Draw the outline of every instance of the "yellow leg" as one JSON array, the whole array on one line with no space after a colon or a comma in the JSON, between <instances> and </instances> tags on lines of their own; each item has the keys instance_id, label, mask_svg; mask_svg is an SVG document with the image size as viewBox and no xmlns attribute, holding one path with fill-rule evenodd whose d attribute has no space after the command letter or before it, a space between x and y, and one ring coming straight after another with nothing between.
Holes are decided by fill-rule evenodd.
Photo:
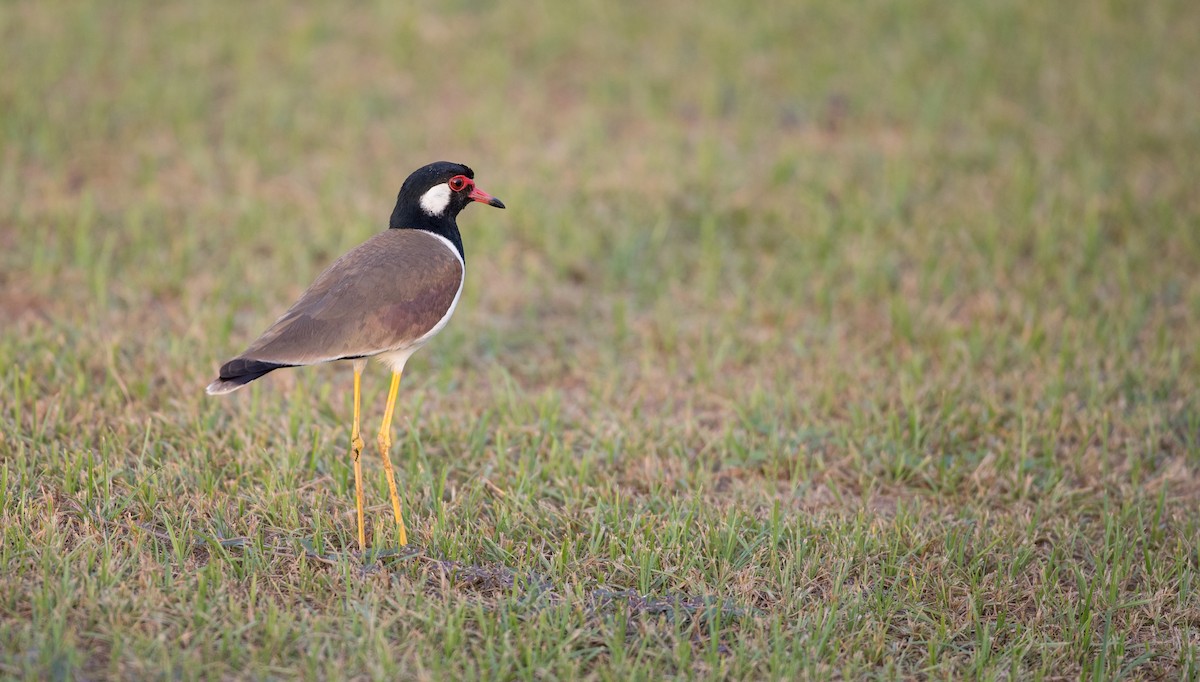
<instances>
[{"instance_id":1,"label":"yellow leg","mask_svg":"<svg viewBox=\"0 0 1200 682\"><path fill-rule=\"evenodd\" d=\"M353 396L353 420L351 436L351 451L354 469L357 518L357 538L360 551L365 551L364 508L364 494L362 476L362 468L360 456L364 446L360 433L360 403L362 366L356 362L354 369Z\"/></svg>"},{"instance_id":2,"label":"yellow leg","mask_svg":"<svg viewBox=\"0 0 1200 682\"><path fill-rule=\"evenodd\" d=\"M399 545L403 547L407 544L406 528L403 519L392 465L389 454L391 442L390 430L396 399L401 377L401 372L393 372L382 424L378 436L378 443L381 453L390 493L391 501L398 529Z\"/></svg>"}]
</instances>

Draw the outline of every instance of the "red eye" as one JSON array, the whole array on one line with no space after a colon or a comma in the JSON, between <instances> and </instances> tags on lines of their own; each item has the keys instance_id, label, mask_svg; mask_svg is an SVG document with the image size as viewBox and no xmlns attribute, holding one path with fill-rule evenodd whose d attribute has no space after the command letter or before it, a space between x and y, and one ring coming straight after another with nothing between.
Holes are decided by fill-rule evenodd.
<instances>
[{"instance_id":1,"label":"red eye","mask_svg":"<svg viewBox=\"0 0 1200 682\"><path fill-rule=\"evenodd\" d=\"M448 183L450 188L454 191L462 191L468 184L470 180L461 174L450 179Z\"/></svg>"}]
</instances>

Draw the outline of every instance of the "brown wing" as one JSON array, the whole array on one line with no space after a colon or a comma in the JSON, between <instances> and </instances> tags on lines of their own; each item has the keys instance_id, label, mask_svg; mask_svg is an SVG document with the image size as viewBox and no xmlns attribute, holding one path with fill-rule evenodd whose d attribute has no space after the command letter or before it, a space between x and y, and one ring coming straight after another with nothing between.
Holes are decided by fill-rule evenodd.
<instances>
[{"instance_id":1,"label":"brown wing","mask_svg":"<svg viewBox=\"0 0 1200 682\"><path fill-rule=\"evenodd\" d=\"M409 346L436 326L453 306L463 279L463 264L445 241L421 230L391 229L379 234L341 257L325 270L295 304L238 358L287 365L304 365L343 358L368 356Z\"/></svg>"}]
</instances>

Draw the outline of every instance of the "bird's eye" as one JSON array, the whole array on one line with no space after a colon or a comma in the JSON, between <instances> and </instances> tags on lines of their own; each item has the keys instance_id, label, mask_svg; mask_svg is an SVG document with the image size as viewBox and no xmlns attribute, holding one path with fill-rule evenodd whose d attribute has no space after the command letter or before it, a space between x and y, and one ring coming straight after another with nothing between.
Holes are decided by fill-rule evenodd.
<instances>
[{"instance_id":1,"label":"bird's eye","mask_svg":"<svg viewBox=\"0 0 1200 682\"><path fill-rule=\"evenodd\" d=\"M460 191L465 188L468 182L467 178L465 176L459 175L450 179L448 183L450 188L454 191Z\"/></svg>"}]
</instances>

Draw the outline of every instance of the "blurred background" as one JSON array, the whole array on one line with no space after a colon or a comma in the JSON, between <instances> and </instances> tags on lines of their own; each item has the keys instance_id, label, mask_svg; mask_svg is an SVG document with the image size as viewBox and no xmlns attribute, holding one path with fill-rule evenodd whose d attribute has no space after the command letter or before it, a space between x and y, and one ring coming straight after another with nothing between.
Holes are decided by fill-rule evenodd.
<instances>
[{"instance_id":1,"label":"blurred background","mask_svg":"<svg viewBox=\"0 0 1200 682\"><path fill-rule=\"evenodd\" d=\"M104 461L108 484L136 489L149 477L182 495L175 509L140 497L119 511L156 524L161 514L225 520L216 492L232 468L253 482L333 477L336 502L313 488L296 490L292 503L337 508L338 525L351 519L344 457L351 373L338 366L276 373L228 401L204 397L203 386L338 255L385 227L399 185L413 169L440 158L468 164L508 211L468 210L460 218L470 272L452 324L409 365L400 411L415 518L428 518L432 482L486 480L558 500L617 488L633 495L699 494L717 506L779 504L796 512L929 504L932 516L992 511L1016 529L1034 512L1078 526L1117 499L1163 500L1182 514L1171 532L1195 529L1200 433L1196 378L1200 375L1200 4L1185 1L993 2L450 2L429 6L384 2L314 5L285 2L7 2L0 6L0 431L16 498L32 500L47 490L69 495ZM487 554L478 537L417 526L437 551ZM384 375L378 367L366 379L366 424L378 418ZM250 503L272 528L301 524Z\"/></svg>"},{"instance_id":2,"label":"blurred background","mask_svg":"<svg viewBox=\"0 0 1200 682\"><path fill-rule=\"evenodd\" d=\"M1197 192L1200 95L1190 3L878 3L846 8L834 3L653 3L446 3L427 13L393 2L322 8L283 3L9 3L3 10L2 270L7 382L34 382L42 398L87 385L66 416L99 428L121 410L210 410L198 392L221 361L242 348L336 256L385 226L396 191L410 170L439 158L473 165L482 185L512 206L506 213L470 211L462 219L471 271L460 313L434 352L419 355L443 381L479 385L499 372L525 390L551 389L577 408L619 412L640 404L661 417L737 419L737 406L785 427L886 427L883 412L927 400L926 415L962 400L999 409L966 430L986 430L1024 406L1142 406L1165 417L1190 419L1200 296ZM441 391L482 410L495 398L457 387ZM987 439L943 424L927 437Z\"/></svg>"}]
</instances>

